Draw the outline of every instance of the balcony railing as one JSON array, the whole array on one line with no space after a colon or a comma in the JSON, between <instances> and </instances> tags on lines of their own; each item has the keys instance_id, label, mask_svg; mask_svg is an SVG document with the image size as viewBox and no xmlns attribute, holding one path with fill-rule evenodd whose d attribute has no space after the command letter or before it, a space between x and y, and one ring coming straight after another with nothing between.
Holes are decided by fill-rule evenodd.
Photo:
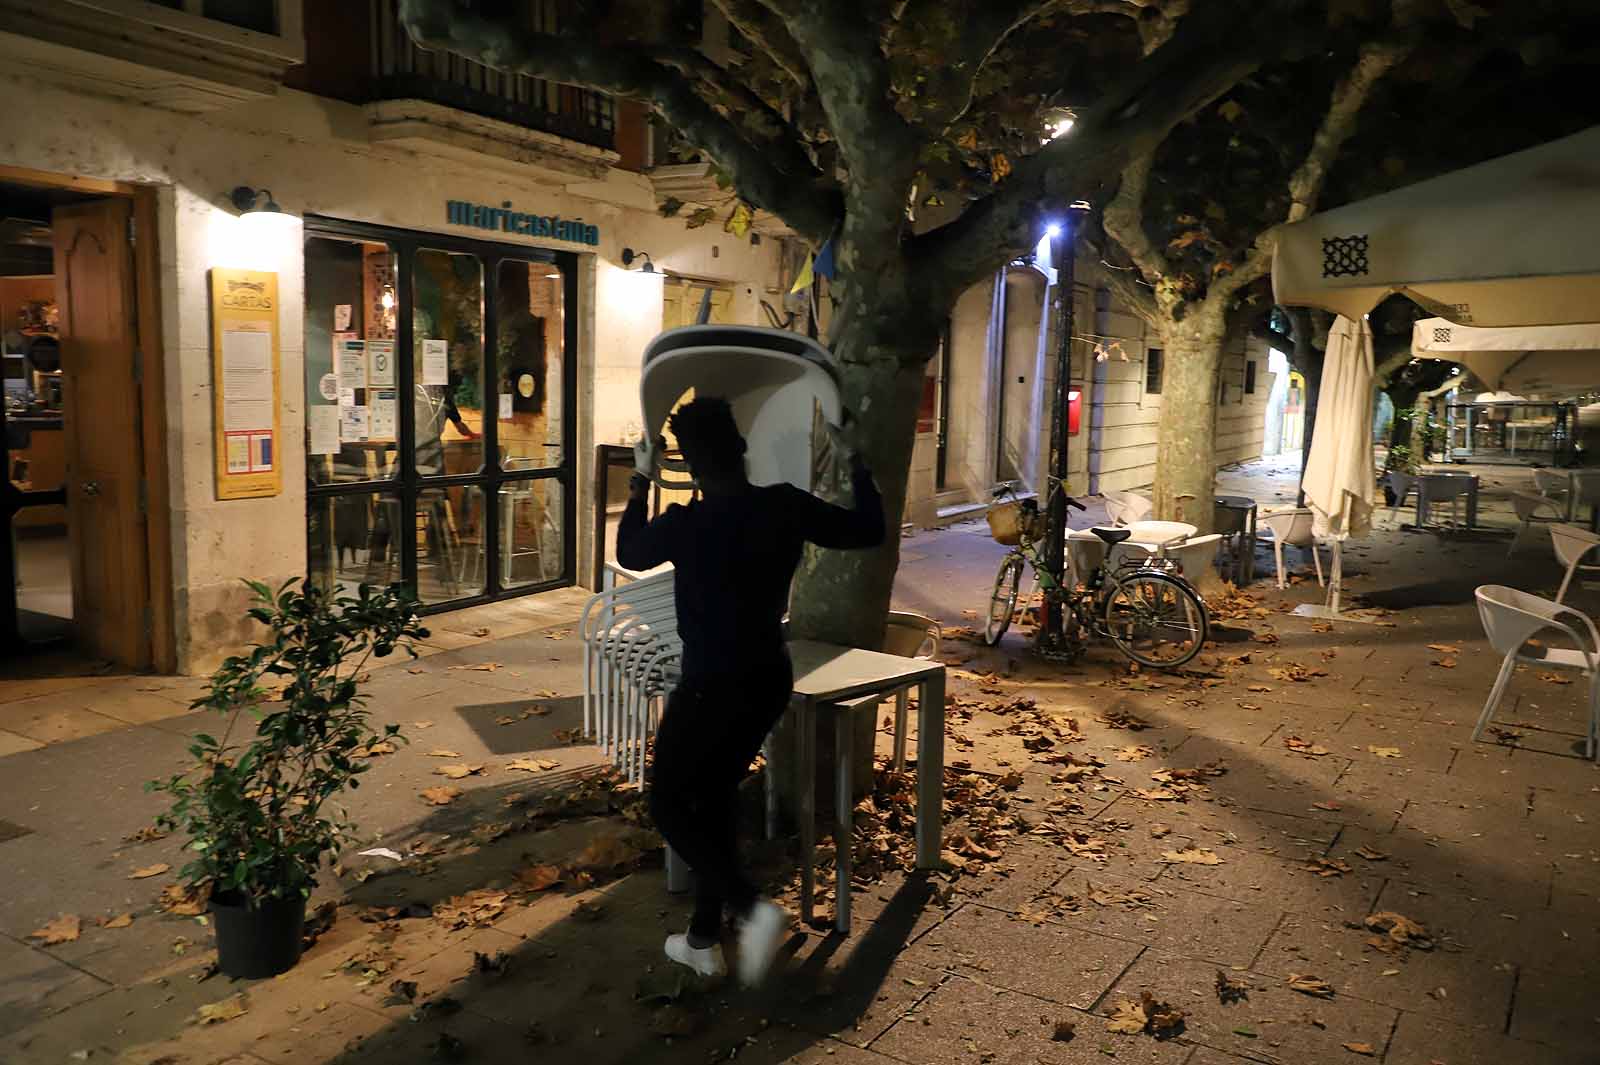
<instances>
[{"instance_id":1,"label":"balcony railing","mask_svg":"<svg viewBox=\"0 0 1600 1065\"><path fill-rule=\"evenodd\" d=\"M416 47L399 21L396 0L372 0L374 25L372 64L375 97L381 99L419 99L553 134L596 147L613 149L615 140L615 110L610 96L527 76L509 74L446 52L426 51ZM554 32L558 4L552 0L527 0L528 19L531 30Z\"/></svg>"}]
</instances>

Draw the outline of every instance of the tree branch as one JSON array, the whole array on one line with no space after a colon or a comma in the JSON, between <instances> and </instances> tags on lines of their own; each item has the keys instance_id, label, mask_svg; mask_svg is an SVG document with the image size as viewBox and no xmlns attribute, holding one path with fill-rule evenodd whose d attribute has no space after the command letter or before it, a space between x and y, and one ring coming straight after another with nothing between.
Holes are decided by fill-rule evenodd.
<instances>
[{"instance_id":1,"label":"tree branch","mask_svg":"<svg viewBox=\"0 0 1600 1065\"><path fill-rule=\"evenodd\" d=\"M1161 311L1168 314L1180 297L1168 283L1172 270L1164 254L1151 241L1143 224L1143 207L1153 163L1153 153L1145 153L1132 161L1124 168L1117 192L1102 211L1102 224L1107 234L1120 246L1153 289L1153 299Z\"/></svg>"},{"instance_id":2,"label":"tree branch","mask_svg":"<svg viewBox=\"0 0 1600 1065\"><path fill-rule=\"evenodd\" d=\"M804 58L793 38L780 20L764 5L756 0L713 0L714 4L724 15L732 26L766 54L794 83L803 92L810 92L812 88L810 77Z\"/></svg>"},{"instance_id":3,"label":"tree branch","mask_svg":"<svg viewBox=\"0 0 1600 1065\"><path fill-rule=\"evenodd\" d=\"M646 102L736 176L740 194L749 202L776 215L811 240L821 242L832 229L842 209L836 186L815 168L797 138L781 135L770 142L756 144L696 92L692 80L645 52L596 43L592 34L561 36L528 31L512 23L494 19L457 7L453 0L400 0L400 20L419 47L452 52L497 69L525 74Z\"/></svg>"},{"instance_id":4,"label":"tree branch","mask_svg":"<svg viewBox=\"0 0 1600 1065\"><path fill-rule=\"evenodd\" d=\"M849 212L898 227L903 218L904 199L916 168L919 145L915 133L894 107L888 62L881 50L877 30L863 15L859 0L806 0L778 10L765 0L781 18L806 59L833 137L837 142L847 170L846 195Z\"/></svg>"},{"instance_id":5,"label":"tree branch","mask_svg":"<svg viewBox=\"0 0 1600 1065\"><path fill-rule=\"evenodd\" d=\"M1279 58L1313 42L1321 26L1320 18L1296 18L1301 5L1295 0L1273 0L1262 3L1210 3L1183 18L1171 38L1130 70L1126 78L1090 107L1080 110L1073 130L1022 162L999 191L973 205L956 221L914 239L912 252L931 294L964 288L986 274L997 256L1031 245L1046 212L1088 195L1134 158L1152 151L1173 127L1233 87L1269 57Z\"/></svg>"},{"instance_id":6,"label":"tree branch","mask_svg":"<svg viewBox=\"0 0 1600 1065\"><path fill-rule=\"evenodd\" d=\"M1336 85L1327 110L1302 161L1288 181L1291 202L1284 223L1298 222L1314 211L1328 173L1341 148L1355 130L1360 111L1381 79L1410 53L1416 41L1410 35L1363 45L1351 71ZM1276 227L1257 239L1240 267L1209 285L1207 297L1231 300L1240 289L1266 276L1271 267L1276 245Z\"/></svg>"}]
</instances>

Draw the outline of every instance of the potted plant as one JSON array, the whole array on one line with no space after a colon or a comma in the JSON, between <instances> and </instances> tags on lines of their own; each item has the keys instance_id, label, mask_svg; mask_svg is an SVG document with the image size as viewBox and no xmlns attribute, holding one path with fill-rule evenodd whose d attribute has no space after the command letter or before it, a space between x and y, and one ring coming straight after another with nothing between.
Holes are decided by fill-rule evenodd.
<instances>
[{"instance_id":1,"label":"potted plant","mask_svg":"<svg viewBox=\"0 0 1600 1065\"><path fill-rule=\"evenodd\" d=\"M191 704L229 717L220 739L201 732L188 748L196 763L192 769L146 786L171 795L173 802L157 823L187 835L190 860L179 876L209 901L218 944L220 971L234 977L266 977L285 971L298 961L307 900L324 859L352 829L344 811L330 806L347 788L355 789L371 763L363 756L373 743L403 741L396 724L377 730L370 724L359 687L368 659L404 650L415 656L412 640L428 636L417 620L416 602L406 590L360 587L356 595L333 594L309 582L287 582L276 590L258 582L246 582L254 596L249 615L267 628L266 638L244 654L228 658L212 675L207 693ZM246 741L235 737L244 714L255 721L254 737Z\"/></svg>"}]
</instances>

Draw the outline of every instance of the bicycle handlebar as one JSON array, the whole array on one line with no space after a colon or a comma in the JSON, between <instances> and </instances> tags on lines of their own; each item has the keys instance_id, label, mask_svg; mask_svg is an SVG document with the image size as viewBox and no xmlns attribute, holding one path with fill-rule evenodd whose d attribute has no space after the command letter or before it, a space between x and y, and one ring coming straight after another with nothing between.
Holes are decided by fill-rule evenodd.
<instances>
[{"instance_id":1,"label":"bicycle handlebar","mask_svg":"<svg viewBox=\"0 0 1600 1065\"><path fill-rule=\"evenodd\" d=\"M1008 495L1016 496L1019 482L1007 481L996 486L992 491L992 499L998 500ZM1072 496L1062 493L1068 507L1081 511L1086 511L1087 507ZM1051 496L1062 490L1062 482L1053 477L1049 479L1052 483Z\"/></svg>"}]
</instances>

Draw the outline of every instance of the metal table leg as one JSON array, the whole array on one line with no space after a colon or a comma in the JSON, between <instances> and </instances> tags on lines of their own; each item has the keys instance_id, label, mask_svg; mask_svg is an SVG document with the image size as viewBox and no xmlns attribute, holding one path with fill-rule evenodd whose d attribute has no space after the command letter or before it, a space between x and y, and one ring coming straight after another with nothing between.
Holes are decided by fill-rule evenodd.
<instances>
[{"instance_id":1,"label":"metal table leg","mask_svg":"<svg viewBox=\"0 0 1600 1065\"><path fill-rule=\"evenodd\" d=\"M796 724L799 732L796 742L798 780L797 803L800 822L801 908L801 921L808 925L812 922L814 906L815 808L815 708L811 699L807 698L802 701Z\"/></svg>"},{"instance_id":2,"label":"metal table leg","mask_svg":"<svg viewBox=\"0 0 1600 1065\"><path fill-rule=\"evenodd\" d=\"M850 932L851 907L851 867L853 855L853 799L852 776L853 750L853 711L835 704L833 711L835 720L836 766L835 826L836 876L835 929L843 935ZM868 710L875 714L875 703Z\"/></svg>"},{"instance_id":3,"label":"metal table leg","mask_svg":"<svg viewBox=\"0 0 1600 1065\"><path fill-rule=\"evenodd\" d=\"M942 776L944 749L945 671L941 668L922 679L919 694L919 709L917 833L917 869L934 870L939 867L942 844Z\"/></svg>"},{"instance_id":4,"label":"metal table leg","mask_svg":"<svg viewBox=\"0 0 1600 1065\"><path fill-rule=\"evenodd\" d=\"M893 750L893 768L896 773L904 772L906 759L907 737L908 691L903 687L895 693L895 708Z\"/></svg>"}]
</instances>

